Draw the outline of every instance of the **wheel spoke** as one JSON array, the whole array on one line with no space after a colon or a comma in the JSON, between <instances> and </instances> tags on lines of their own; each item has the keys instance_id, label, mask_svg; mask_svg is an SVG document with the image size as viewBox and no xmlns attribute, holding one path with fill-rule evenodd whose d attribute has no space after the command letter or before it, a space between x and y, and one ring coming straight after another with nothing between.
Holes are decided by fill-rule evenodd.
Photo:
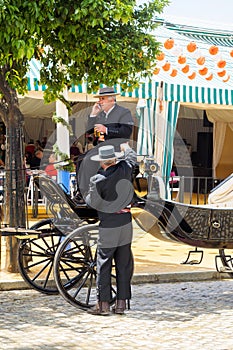
<instances>
[{"instance_id":1,"label":"wheel spoke","mask_svg":"<svg viewBox=\"0 0 233 350\"><path fill-rule=\"evenodd\" d=\"M62 296L70 303L74 306L86 309L94 305L96 301L96 285L95 283L97 274L96 267L96 252L98 233L98 225L86 225L85 227L81 227L75 230L66 237L59 247L54 259L54 275L57 287ZM114 286L112 287L113 301L115 300L116 291ZM113 273L112 277L113 282L115 277Z\"/></svg>"},{"instance_id":2,"label":"wheel spoke","mask_svg":"<svg viewBox=\"0 0 233 350\"><path fill-rule=\"evenodd\" d=\"M23 278L30 286L39 291L48 294L54 294L58 293L58 291L54 280L53 273L53 263L55 254L61 242L62 238L62 234L54 227L52 227L52 219L46 219L39 222L31 227L33 229L38 230L39 234L38 238L29 239L26 241L22 241L19 247L18 254L18 261L19 269Z\"/></svg>"}]
</instances>

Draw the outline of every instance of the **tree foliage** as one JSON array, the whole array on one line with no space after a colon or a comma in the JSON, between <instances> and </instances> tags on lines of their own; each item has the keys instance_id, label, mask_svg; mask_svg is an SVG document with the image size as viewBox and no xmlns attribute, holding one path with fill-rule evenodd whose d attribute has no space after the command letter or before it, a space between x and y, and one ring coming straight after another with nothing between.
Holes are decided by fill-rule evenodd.
<instances>
[{"instance_id":1,"label":"tree foliage","mask_svg":"<svg viewBox=\"0 0 233 350\"><path fill-rule=\"evenodd\" d=\"M6 209L9 226L25 227L24 201L25 175L23 167L23 130L24 118L19 107L18 94L26 94L28 86L27 74L31 61L36 58L41 64L40 83L46 85L45 100L51 101L61 97L61 93L65 87L85 82L89 91L97 90L100 84L112 85L121 82L123 89L136 87L142 77L149 76L154 69L155 57L159 49L159 44L151 33L155 27L154 17L162 12L163 8L168 4L168 0L149 0L137 7L135 0L38 0L0 0L0 116L6 126L7 141L6 146ZM16 272L15 261L10 261L9 270Z\"/></svg>"},{"instance_id":2,"label":"tree foliage","mask_svg":"<svg viewBox=\"0 0 233 350\"><path fill-rule=\"evenodd\" d=\"M89 89L94 90L102 83L111 85L116 83L120 80L123 84L135 86L143 76L147 76L152 72L155 57L159 44L151 33L155 27L154 17L163 11L164 6L168 4L167 0L146 1L144 5L136 6L136 1L130 0L121 1L109 0L83 0L79 1L47 0L34 1L20 0L0 1L0 62L6 81L20 93L27 91L27 83L26 74L29 62L33 57L41 61L41 82L48 85L47 98L56 98L58 94L65 86L82 83L83 79L87 81Z\"/></svg>"}]
</instances>

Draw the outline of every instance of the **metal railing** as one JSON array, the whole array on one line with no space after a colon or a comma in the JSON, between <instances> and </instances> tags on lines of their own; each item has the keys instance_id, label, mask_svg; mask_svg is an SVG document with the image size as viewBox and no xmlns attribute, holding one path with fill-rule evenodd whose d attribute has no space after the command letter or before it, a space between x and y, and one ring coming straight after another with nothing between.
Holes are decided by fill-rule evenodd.
<instances>
[{"instance_id":1,"label":"metal railing","mask_svg":"<svg viewBox=\"0 0 233 350\"><path fill-rule=\"evenodd\" d=\"M208 196L211 190L219 184L221 180L217 178L207 177L196 177L178 176L173 177L169 178L169 185L171 194L171 198L179 201L180 202L190 204L207 204L208 200Z\"/></svg>"}]
</instances>

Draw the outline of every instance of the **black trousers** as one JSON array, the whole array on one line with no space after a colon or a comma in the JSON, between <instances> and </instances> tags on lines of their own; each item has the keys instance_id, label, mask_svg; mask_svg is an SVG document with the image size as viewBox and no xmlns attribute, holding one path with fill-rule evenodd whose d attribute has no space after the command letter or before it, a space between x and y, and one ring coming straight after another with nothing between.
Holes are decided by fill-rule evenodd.
<instances>
[{"instance_id":1,"label":"black trousers","mask_svg":"<svg viewBox=\"0 0 233 350\"><path fill-rule=\"evenodd\" d=\"M117 291L116 295L117 299L131 299L131 280L133 273L133 255L131 250L132 232L132 222L131 222L121 227L113 228L99 228L99 239L97 249L97 297L98 301L111 301L112 297L112 289L111 278L113 259L115 263L116 279L116 285Z\"/></svg>"}]
</instances>

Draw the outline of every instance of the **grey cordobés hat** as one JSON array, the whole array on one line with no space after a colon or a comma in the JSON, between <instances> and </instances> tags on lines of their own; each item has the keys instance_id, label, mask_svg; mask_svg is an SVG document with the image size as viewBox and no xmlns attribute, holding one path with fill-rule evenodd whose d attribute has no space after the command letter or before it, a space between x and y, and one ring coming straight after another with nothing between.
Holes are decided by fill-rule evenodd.
<instances>
[{"instance_id":1,"label":"grey cordob\u00e9s hat","mask_svg":"<svg viewBox=\"0 0 233 350\"><path fill-rule=\"evenodd\" d=\"M98 94L97 94L92 97L97 98L103 96L111 96L120 95L120 93L116 93L113 87L103 87L105 88L100 88Z\"/></svg>"},{"instance_id":2,"label":"grey cordob\u00e9s hat","mask_svg":"<svg viewBox=\"0 0 233 350\"><path fill-rule=\"evenodd\" d=\"M115 152L115 150L113 146L111 145L107 145L105 146L99 147L98 151L98 155L95 155L91 157L91 160L96 161L103 161L112 159L116 158L120 158L123 157L124 153L122 152Z\"/></svg>"}]
</instances>

